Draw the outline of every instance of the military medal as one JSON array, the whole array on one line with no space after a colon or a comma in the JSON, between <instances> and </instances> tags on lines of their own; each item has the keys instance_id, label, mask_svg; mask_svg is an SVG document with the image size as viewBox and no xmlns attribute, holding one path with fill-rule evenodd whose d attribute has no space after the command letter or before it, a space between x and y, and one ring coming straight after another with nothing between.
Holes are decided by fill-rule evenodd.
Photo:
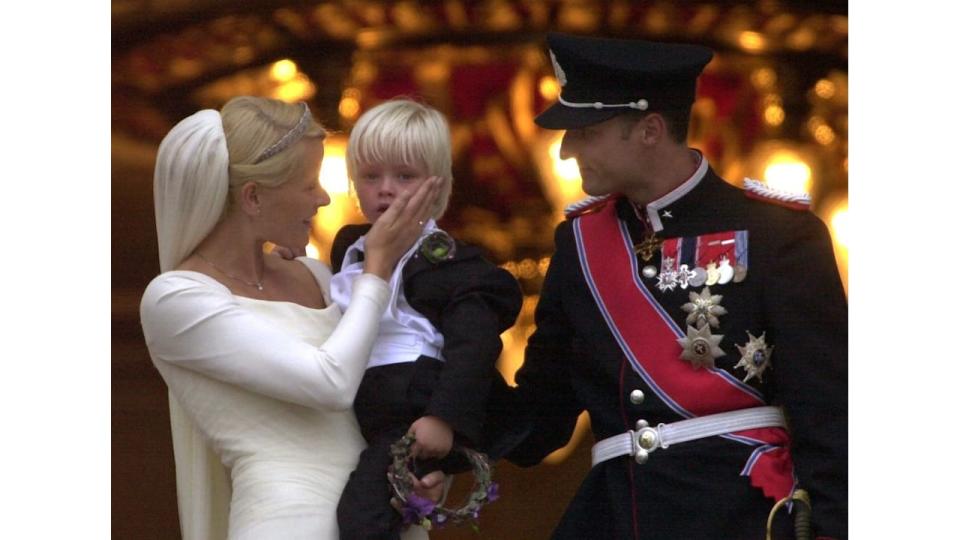
<instances>
[{"instance_id":1,"label":"military medal","mask_svg":"<svg viewBox=\"0 0 960 540\"><path fill-rule=\"evenodd\" d=\"M693 272L698 273L697 268L703 269L706 274L705 279L698 276L691 280L691 285L696 286L703 284L708 286L719 285L742 281L746 277L747 261L747 246L748 230L734 230L711 233L696 237L696 251L694 259L695 267Z\"/></svg>"},{"instance_id":2,"label":"military medal","mask_svg":"<svg viewBox=\"0 0 960 540\"><path fill-rule=\"evenodd\" d=\"M650 279L657 276L657 270L655 266L651 265L645 265L642 270L642 275L646 278Z\"/></svg>"},{"instance_id":3,"label":"military medal","mask_svg":"<svg viewBox=\"0 0 960 540\"><path fill-rule=\"evenodd\" d=\"M733 282L738 283L742 282L746 278L747 272L747 267L738 263L734 268L734 273Z\"/></svg>"},{"instance_id":4,"label":"military medal","mask_svg":"<svg viewBox=\"0 0 960 540\"><path fill-rule=\"evenodd\" d=\"M635 254L639 255L644 262L649 261L653 256L654 252L658 250L664 240L658 238L653 234L649 234L641 243L633 245Z\"/></svg>"},{"instance_id":5,"label":"military medal","mask_svg":"<svg viewBox=\"0 0 960 540\"><path fill-rule=\"evenodd\" d=\"M712 295L708 286L699 293L695 292L688 293L690 301L682 306L683 310L688 313L686 321L688 325L696 325L698 328L704 325L708 325L715 328L719 326L718 316L727 314L726 309L720 305L723 295Z\"/></svg>"},{"instance_id":6,"label":"military medal","mask_svg":"<svg viewBox=\"0 0 960 540\"><path fill-rule=\"evenodd\" d=\"M689 281L695 274L689 270L688 265L682 264L676 274L676 278L677 282L682 289L687 289L689 285Z\"/></svg>"},{"instance_id":7,"label":"military medal","mask_svg":"<svg viewBox=\"0 0 960 540\"><path fill-rule=\"evenodd\" d=\"M706 268L707 278L705 282L706 285L709 286L715 285L719 281L720 275L719 271L715 262L710 262Z\"/></svg>"},{"instance_id":8,"label":"military medal","mask_svg":"<svg viewBox=\"0 0 960 540\"><path fill-rule=\"evenodd\" d=\"M657 285L661 292L672 291L679 285L685 289L686 278L678 272L676 266L679 261L679 238L670 238L662 242L661 247L661 265L659 281Z\"/></svg>"},{"instance_id":9,"label":"military medal","mask_svg":"<svg viewBox=\"0 0 960 540\"><path fill-rule=\"evenodd\" d=\"M734 368L744 368L747 373L743 381L746 382L755 376L762 383L762 374L770 365L773 347L769 346L765 343L765 332L758 338L754 336L748 330L749 342L744 346L736 345L741 354L741 358Z\"/></svg>"},{"instance_id":10,"label":"military medal","mask_svg":"<svg viewBox=\"0 0 960 540\"><path fill-rule=\"evenodd\" d=\"M657 287L662 292L676 288L677 282L677 273L674 268L675 260L674 258L664 255L661 262L661 270L658 279Z\"/></svg>"},{"instance_id":11,"label":"military medal","mask_svg":"<svg viewBox=\"0 0 960 540\"><path fill-rule=\"evenodd\" d=\"M741 283L747 276L748 264L748 230L735 231L735 255L734 274L733 283Z\"/></svg>"},{"instance_id":12,"label":"military medal","mask_svg":"<svg viewBox=\"0 0 960 540\"><path fill-rule=\"evenodd\" d=\"M707 277L707 273L705 269L698 266L693 269L693 276L689 280L690 286L695 287L699 287L703 285L706 281Z\"/></svg>"},{"instance_id":13,"label":"military medal","mask_svg":"<svg viewBox=\"0 0 960 540\"><path fill-rule=\"evenodd\" d=\"M726 355L719 346L724 335L712 335L709 325L704 325L700 330L688 325L686 336L676 341L684 348L680 358L689 362L697 369L704 367L711 368L715 367L715 358Z\"/></svg>"},{"instance_id":14,"label":"military medal","mask_svg":"<svg viewBox=\"0 0 960 540\"><path fill-rule=\"evenodd\" d=\"M720 261L720 265L718 268L719 275L718 284L725 284L731 281L734 277L734 268L730 265L730 261L726 258L722 258Z\"/></svg>"},{"instance_id":15,"label":"military medal","mask_svg":"<svg viewBox=\"0 0 960 540\"><path fill-rule=\"evenodd\" d=\"M701 285L706 278L705 270L698 273L696 268L692 268L696 252L696 237L677 237L664 240L661 245L661 267L660 271L661 281L658 285L661 291L672 290L678 286L684 290L692 286L697 286L698 280Z\"/></svg>"}]
</instances>

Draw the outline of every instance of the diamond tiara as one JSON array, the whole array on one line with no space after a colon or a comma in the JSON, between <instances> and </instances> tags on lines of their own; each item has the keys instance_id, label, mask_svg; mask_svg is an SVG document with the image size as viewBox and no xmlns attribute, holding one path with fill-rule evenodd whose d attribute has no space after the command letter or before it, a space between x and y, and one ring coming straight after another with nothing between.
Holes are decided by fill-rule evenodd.
<instances>
[{"instance_id":1,"label":"diamond tiara","mask_svg":"<svg viewBox=\"0 0 960 540\"><path fill-rule=\"evenodd\" d=\"M306 103L301 102L303 109L303 113L298 123L275 143L263 151L255 160L253 164L257 164L279 153L299 140L305 133L310 123L311 118L311 114Z\"/></svg>"}]
</instances>

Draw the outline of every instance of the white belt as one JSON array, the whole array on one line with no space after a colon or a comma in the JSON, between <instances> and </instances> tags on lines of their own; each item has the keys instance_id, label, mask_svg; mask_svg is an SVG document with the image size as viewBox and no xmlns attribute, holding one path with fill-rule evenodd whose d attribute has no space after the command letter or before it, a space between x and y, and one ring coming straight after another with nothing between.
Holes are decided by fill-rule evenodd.
<instances>
[{"instance_id":1,"label":"white belt","mask_svg":"<svg viewBox=\"0 0 960 540\"><path fill-rule=\"evenodd\" d=\"M715 414L650 427L646 420L638 420L637 429L607 438L595 444L592 449L592 465L617 457L627 455L634 457L637 462L642 464L647 460L649 453L658 448L666 448L670 445L712 436L750 429L766 427L785 427L785 420L779 407L769 406L762 406L753 408Z\"/></svg>"}]
</instances>

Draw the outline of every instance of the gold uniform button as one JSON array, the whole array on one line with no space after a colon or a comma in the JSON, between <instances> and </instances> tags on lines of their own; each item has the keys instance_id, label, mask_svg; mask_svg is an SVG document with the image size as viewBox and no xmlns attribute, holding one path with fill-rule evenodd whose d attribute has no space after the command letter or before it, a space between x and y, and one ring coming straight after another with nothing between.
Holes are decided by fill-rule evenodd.
<instances>
[{"instance_id":1,"label":"gold uniform button","mask_svg":"<svg viewBox=\"0 0 960 540\"><path fill-rule=\"evenodd\" d=\"M630 392L629 398L631 403L637 405L643 403L645 396L643 392L638 389L636 389Z\"/></svg>"}]
</instances>

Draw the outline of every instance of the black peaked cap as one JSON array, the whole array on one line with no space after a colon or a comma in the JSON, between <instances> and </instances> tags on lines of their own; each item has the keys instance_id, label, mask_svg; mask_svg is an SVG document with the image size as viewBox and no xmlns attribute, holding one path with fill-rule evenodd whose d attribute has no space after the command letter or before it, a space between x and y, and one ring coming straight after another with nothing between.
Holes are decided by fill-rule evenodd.
<instances>
[{"instance_id":1,"label":"black peaked cap","mask_svg":"<svg viewBox=\"0 0 960 540\"><path fill-rule=\"evenodd\" d=\"M535 122L540 126L549 129L576 129L603 121L630 110L664 111L689 107L694 102L697 78L713 56L712 50L700 45L588 37L556 33L549 33L547 41L558 81L561 85L560 99L535 118Z\"/></svg>"}]
</instances>

